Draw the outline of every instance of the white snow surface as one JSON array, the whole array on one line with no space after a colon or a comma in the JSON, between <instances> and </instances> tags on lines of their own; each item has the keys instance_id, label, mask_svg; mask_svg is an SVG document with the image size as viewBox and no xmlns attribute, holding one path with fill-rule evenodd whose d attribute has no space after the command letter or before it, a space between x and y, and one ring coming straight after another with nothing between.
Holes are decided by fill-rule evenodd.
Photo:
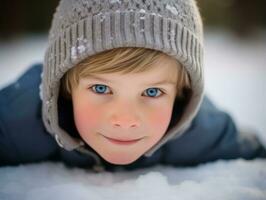
<instances>
[{"instance_id":1,"label":"white snow surface","mask_svg":"<svg viewBox=\"0 0 266 200\"><path fill-rule=\"evenodd\" d=\"M211 199L220 200L266 200L266 159L257 159L250 161L238 159L227 161L220 160L195 167L182 167L176 168L160 166L128 172L111 172L95 173L89 170L75 168L73 169L66 168L63 164L46 162L37 164L22 165L14 167L0 167L0 200L43 200L62 199L66 200L73 199L81 200L85 199L96 200L145 199L156 200L163 199L170 200L174 199L189 200ZM266 145L266 77L266 42L265 31L262 36L247 40L240 40L227 33L214 31L205 33L205 74L206 92L216 105L230 113L239 127L250 128L254 130ZM46 43L46 36L26 36L13 41L0 41L0 88L6 86L20 76L31 64L42 61Z\"/></svg>"},{"instance_id":2,"label":"white snow surface","mask_svg":"<svg viewBox=\"0 0 266 200\"><path fill-rule=\"evenodd\" d=\"M247 161L240 159L231 161L218 161L211 163L201 165L196 167L178 168L160 166L128 172L112 172L95 173L88 170L76 168L69 169L60 163L47 163L26 165L17 167L6 167L0 168L0 199L4 200L8 199L29 200L49 200L53 199L62 200L70 200L74 199L83 200L87 199L94 200L104 200L108 199L123 200L144 200L148 199L153 200L175 200L179 199L186 200L197 200L201 199L208 200L228 200L266 200L266 160L258 159L251 161Z\"/></svg>"}]
</instances>

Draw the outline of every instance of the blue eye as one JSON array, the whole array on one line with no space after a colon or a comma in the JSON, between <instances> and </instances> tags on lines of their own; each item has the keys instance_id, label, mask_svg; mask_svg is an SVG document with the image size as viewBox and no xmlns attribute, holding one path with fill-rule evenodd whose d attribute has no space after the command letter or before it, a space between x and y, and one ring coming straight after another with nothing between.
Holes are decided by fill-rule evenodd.
<instances>
[{"instance_id":1,"label":"blue eye","mask_svg":"<svg viewBox=\"0 0 266 200\"><path fill-rule=\"evenodd\" d=\"M158 92L159 92L163 93L157 88L150 88L146 90L146 94L147 93L149 97L157 97Z\"/></svg>"},{"instance_id":2,"label":"blue eye","mask_svg":"<svg viewBox=\"0 0 266 200\"><path fill-rule=\"evenodd\" d=\"M93 91L94 92L97 94L108 94L107 91L108 90L108 86L100 84L96 84L91 87L91 88ZM159 89L157 88L149 88L143 93L146 93L145 96L152 97L157 97L161 95L162 93L163 92Z\"/></svg>"},{"instance_id":3,"label":"blue eye","mask_svg":"<svg viewBox=\"0 0 266 200\"><path fill-rule=\"evenodd\" d=\"M105 92L107 88L107 86L98 84L97 84L93 86L92 85L92 89L94 92L102 94L105 93Z\"/></svg>"}]
</instances>

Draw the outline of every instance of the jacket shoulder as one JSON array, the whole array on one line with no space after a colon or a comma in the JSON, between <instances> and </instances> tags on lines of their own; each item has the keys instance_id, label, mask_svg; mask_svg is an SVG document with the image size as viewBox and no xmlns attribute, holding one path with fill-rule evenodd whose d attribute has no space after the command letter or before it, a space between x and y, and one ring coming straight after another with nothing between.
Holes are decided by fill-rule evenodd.
<instances>
[{"instance_id":1,"label":"jacket shoulder","mask_svg":"<svg viewBox=\"0 0 266 200\"><path fill-rule=\"evenodd\" d=\"M258 139L255 134L249 133L245 134L239 131L234 119L226 112L217 108L207 96L204 96L203 101L198 113L193 120L189 129L180 137L168 142L164 147L164 162L168 164L181 165L193 165L219 159L234 159L238 158L251 159L258 157L266 157L266 150Z\"/></svg>"},{"instance_id":2,"label":"jacket shoulder","mask_svg":"<svg viewBox=\"0 0 266 200\"><path fill-rule=\"evenodd\" d=\"M42 120L41 106L42 102L39 95L39 87L41 80L42 64L36 64L31 67L14 82L0 90L0 165L24 163L45 160L56 150L56 144L49 134L45 130Z\"/></svg>"},{"instance_id":3,"label":"jacket shoulder","mask_svg":"<svg viewBox=\"0 0 266 200\"><path fill-rule=\"evenodd\" d=\"M17 97L17 95L23 94L25 91L26 90L33 89L40 85L41 80L40 75L42 71L42 64L35 64L29 68L15 81L6 86L0 90L0 98L1 96L0 102L2 103L6 103L13 99Z\"/></svg>"}]
</instances>

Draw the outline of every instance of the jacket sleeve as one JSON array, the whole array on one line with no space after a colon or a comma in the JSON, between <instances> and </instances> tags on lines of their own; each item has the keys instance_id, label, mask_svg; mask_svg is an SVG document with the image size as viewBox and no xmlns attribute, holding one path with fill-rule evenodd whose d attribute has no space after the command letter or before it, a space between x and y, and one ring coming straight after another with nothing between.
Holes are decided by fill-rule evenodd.
<instances>
[{"instance_id":1,"label":"jacket sleeve","mask_svg":"<svg viewBox=\"0 0 266 200\"><path fill-rule=\"evenodd\" d=\"M42 122L41 113L41 101L39 95L40 74L42 69L42 65L35 65L29 69L17 80L4 88L0 90L0 166L11 165L16 165L22 163L26 163L46 160L56 151L56 144L49 134L46 132Z\"/></svg>"},{"instance_id":2,"label":"jacket sleeve","mask_svg":"<svg viewBox=\"0 0 266 200\"><path fill-rule=\"evenodd\" d=\"M205 162L212 161L219 159L231 159L242 158L247 159L262 158L266 158L266 149L255 134L242 132L238 130L234 121L229 114L216 108L207 96L205 96L202 104L198 113L192 122L191 127L180 137L166 144L163 148L163 163L177 165L193 165Z\"/></svg>"}]
</instances>

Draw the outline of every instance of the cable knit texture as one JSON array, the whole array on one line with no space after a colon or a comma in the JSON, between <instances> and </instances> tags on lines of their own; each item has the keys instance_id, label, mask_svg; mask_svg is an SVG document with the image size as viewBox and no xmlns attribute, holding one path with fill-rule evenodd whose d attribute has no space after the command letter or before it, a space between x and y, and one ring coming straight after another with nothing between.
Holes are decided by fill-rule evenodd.
<instances>
[{"instance_id":1,"label":"cable knit texture","mask_svg":"<svg viewBox=\"0 0 266 200\"><path fill-rule=\"evenodd\" d=\"M167 141L180 135L187 129L198 110L202 100L204 89L203 66L203 41L202 24L199 12L196 4L194 0L61 0L55 12L49 34L48 45L45 53L43 74L42 75L42 83L40 87L40 94L43 101L42 114L43 112L43 119L46 129L53 135L60 146L68 150L82 148L83 142L70 136L65 130L59 127L58 118L57 100L58 100L60 80L66 71L73 67L87 57L109 49L121 47L141 47L153 49L161 51L175 58L182 63L188 72L191 79L193 92L191 100L185 110L180 121L167 132L160 142L151 149L144 155L149 156L157 149Z\"/></svg>"}]
</instances>

